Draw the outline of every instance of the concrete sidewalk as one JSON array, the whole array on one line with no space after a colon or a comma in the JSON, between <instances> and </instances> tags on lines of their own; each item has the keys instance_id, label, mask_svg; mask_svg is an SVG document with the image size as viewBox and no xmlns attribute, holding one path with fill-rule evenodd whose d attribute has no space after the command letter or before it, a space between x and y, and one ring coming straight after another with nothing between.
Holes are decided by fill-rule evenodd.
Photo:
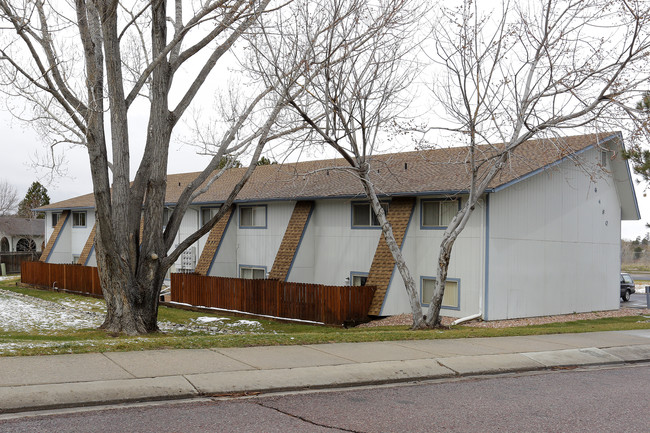
<instances>
[{"instance_id":1,"label":"concrete sidewalk","mask_svg":"<svg viewBox=\"0 0 650 433\"><path fill-rule=\"evenodd\" d=\"M294 346L98 353L33 357L0 357L0 413L51 408L95 405L122 402L171 399L244 393L362 385L507 372L527 371L563 367L650 361L650 329L644 330L514 337L326 344Z\"/></svg>"}]
</instances>

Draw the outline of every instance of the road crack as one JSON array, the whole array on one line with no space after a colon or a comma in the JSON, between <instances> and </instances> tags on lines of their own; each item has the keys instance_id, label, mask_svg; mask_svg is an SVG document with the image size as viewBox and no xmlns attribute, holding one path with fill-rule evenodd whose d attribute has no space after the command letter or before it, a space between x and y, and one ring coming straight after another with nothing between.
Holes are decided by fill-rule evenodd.
<instances>
[{"instance_id":1,"label":"road crack","mask_svg":"<svg viewBox=\"0 0 650 433\"><path fill-rule=\"evenodd\" d=\"M332 426L315 422L304 417L287 412L275 407L266 405L260 402L255 402L255 404L265 408L270 409L282 414L302 421L312 425L325 428L334 429L341 431L353 433L366 433L361 431L347 429L340 427Z\"/></svg>"}]
</instances>

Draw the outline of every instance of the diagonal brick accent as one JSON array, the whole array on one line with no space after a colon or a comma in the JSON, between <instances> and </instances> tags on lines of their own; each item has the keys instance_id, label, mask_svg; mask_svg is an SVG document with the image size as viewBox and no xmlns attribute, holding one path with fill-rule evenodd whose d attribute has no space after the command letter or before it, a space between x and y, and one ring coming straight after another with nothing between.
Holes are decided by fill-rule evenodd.
<instances>
[{"instance_id":1,"label":"diagonal brick accent","mask_svg":"<svg viewBox=\"0 0 650 433\"><path fill-rule=\"evenodd\" d=\"M314 206L314 201L297 201L292 214L279 249L277 253L270 273L269 274L269 279L274 279L286 281L287 277L296 254L306 226Z\"/></svg>"},{"instance_id":2,"label":"diagonal brick accent","mask_svg":"<svg viewBox=\"0 0 650 433\"><path fill-rule=\"evenodd\" d=\"M232 205L227 212L215 225L210 232L207 240L197 264L195 272L201 275L208 275L213 260L218 251L226 229L233 213L234 207Z\"/></svg>"},{"instance_id":3,"label":"diagonal brick accent","mask_svg":"<svg viewBox=\"0 0 650 433\"><path fill-rule=\"evenodd\" d=\"M78 263L82 265L86 265L91 253L95 238L97 224L95 223L80 255Z\"/></svg>"},{"instance_id":4,"label":"diagonal brick accent","mask_svg":"<svg viewBox=\"0 0 650 433\"><path fill-rule=\"evenodd\" d=\"M380 315L384 300L395 266L395 262L382 233L370 269L366 285L377 287L368 313L370 315ZM411 197L405 197L403 198L395 198L391 201L388 216L396 241L401 248L415 204L415 198Z\"/></svg>"},{"instance_id":5,"label":"diagonal brick accent","mask_svg":"<svg viewBox=\"0 0 650 433\"><path fill-rule=\"evenodd\" d=\"M46 262L53 249L60 234L67 221L70 214L70 210L64 210L56 225L52 234L48 240L48 242L40 258L40 262Z\"/></svg>"}]
</instances>

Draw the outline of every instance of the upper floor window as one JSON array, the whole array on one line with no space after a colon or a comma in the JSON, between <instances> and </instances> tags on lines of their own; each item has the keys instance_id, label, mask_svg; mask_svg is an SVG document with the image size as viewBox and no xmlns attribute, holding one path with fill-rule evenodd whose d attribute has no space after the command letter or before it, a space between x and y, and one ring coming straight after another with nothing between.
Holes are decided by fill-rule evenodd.
<instances>
[{"instance_id":1,"label":"upper floor window","mask_svg":"<svg viewBox=\"0 0 650 433\"><path fill-rule=\"evenodd\" d=\"M204 207L202 208L201 209L201 225L204 225L217 214L220 208L221 207Z\"/></svg>"},{"instance_id":2,"label":"upper floor window","mask_svg":"<svg viewBox=\"0 0 650 433\"><path fill-rule=\"evenodd\" d=\"M267 228L267 209L266 205L248 205L246 206L240 206L239 209L240 227L245 228Z\"/></svg>"},{"instance_id":3,"label":"upper floor window","mask_svg":"<svg viewBox=\"0 0 650 433\"><path fill-rule=\"evenodd\" d=\"M85 227L86 225L86 212L72 212L73 227Z\"/></svg>"},{"instance_id":4,"label":"upper floor window","mask_svg":"<svg viewBox=\"0 0 650 433\"><path fill-rule=\"evenodd\" d=\"M163 217L162 221L163 225L163 231L165 228L168 224L171 218L174 208L164 207L163 210Z\"/></svg>"},{"instance_id":5,"label":"upper floor window","mask_svg":"<svg viewBox=\"0 0 650 433\"><path fill-rule=\"evenodd\" d=\"M56 227L56 226L58 223L61 216L61 214L59 213L53 213L52 216L52 227Z\"/></svg>"},{"instance_id":6,"label":"upper floor window","mask_svg":"<svg viewBox=\"0 0 650 433\"><path fill-rule=\"evenodd\" d=\"M352 227L379 227L380 224L376 215L370 203L352 203ZM381 205L386 215L388 215L389 207L389 203L383 201Z\"/></svg>"},{"instance_id":7,"label":"upper floor window","mask_svg":"<svg viewBox=\"0 0 650 433\"><path fill-rule=\"evenodd\" d=\"M421 200L421 226L424 228L442 228L447 227L453 218L458 213L459 207L459 200Z\"/></svg>"}]
</instances>

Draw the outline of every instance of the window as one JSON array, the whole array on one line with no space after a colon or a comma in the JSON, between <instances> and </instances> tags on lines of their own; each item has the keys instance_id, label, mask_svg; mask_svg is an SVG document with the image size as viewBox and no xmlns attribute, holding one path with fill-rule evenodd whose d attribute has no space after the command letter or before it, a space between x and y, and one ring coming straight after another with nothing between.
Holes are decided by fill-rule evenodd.
<instances>
[{"instance_id":1,"label":"window","mask_svg":"<svg viewBox=\"0 0 650 433\"><path fill-rule=\"evenodd\" d=\"M162 221L163 225L163 231L171 218L174 208L163 207L163 217Z\"/></svg>"},{"instance_id":2,"label":"window","mask_svg":"<svg viewBox=\"0 0 650 433\"><path fill-rule=\"evenodd\" d=\"M352 203L352 227L379 227L380 225L378 220L372 208L370 203ZM384 211L387 216L389 209L389 203L385 202L381 203L381 205Z\"/></svg>"},{"instance_id":3,"label":"window","mask_svg":"<svg viewBox=\"0 0 650 433\"><path fill-rule=\"evenodd\" d=\"M206 208L201 208L201 225L204 225L217 214L220 208L221 207L204 207Z\"/></svg>"},{"instance_id":4,"label":"window","mask_svg":"<svg viewBox=\"0 0 650 433\"><path fill-rule=\"evenodd\" d=\"M445 288L442 301L442 308L453 309L460 309L460 279L448 278L445 283ZM432 278L423 277L421 281L421 303L424 305L428 305L433 295L436 279Z\"/></svg>"},{"instance_id":5,"label":"window","mask_svg":"<svg viewBox=\"0 0 650 433\"><path fill-rule=\"evenodd\" d=\"M368 274L366 273L356 273L352 272L351 275L350 285L353 286L365 286L368 278Z\"/></svg>"},{"instance_id":6,"label":"window","mask_svg":"<svg viewBox=\"0 0 650 433\"><path fill-rule=\"evenodd\" d=\"M446 227L457 213L459 209L459 200L421 200L421 224L422 228L442 228Z\"/></svg>"},{"instance_id":7,"label":"window","mask_svg":"<svg viewBox=\"0 0 650 433\"><path fill-rule=\"evenodd\" d=\"M20 252L35 251L36 251L36 244L34 240L25 238L20 238L22 239L19 239L16 245L16 251Z\"/></svg>"},{"instance_id":8,"label":"window","mask_svg":"<svg viewBox=\"0 0 650 433\"><path fill-rule=\"evenodd\" d=\"M240 227L245 228L266 228L267 224L267 210L266 205L257 205L253 206L239 206L240 223Z\"/></svg>"},{"instance_id":9,"label":"window","mask_svg":"<svg viewBox=\"0 0 650 433\"><path fill-rule=\"evenodd\" d=\"M73 221L73 227L85 227L86 225L86 212L74 212L72 213Z\"/></svg>"},{"instance_id":10,"label":"window","mask_svg":"<svg viewBox=\"0 0 650 433\"><path fill-rule=\"evenodd\" d=\"M52 216L52 227L56 227L61 216L61 214L59 213L53 213Z\"/></svg>"},{"instance_id":11,"label":"window","mask_svg":"<svg viewBox=\"0 0 650 433\"><path fill-rule=\"evenodd\" d=\"M602 167L606 167L607 165L607 160L608 158L607 151L601 151L600 154L601 163Z\"/></svg>"},{"instance_id":12,"label":"window","mask_svg":"<svg viewBox=\"0 0 650 433\"><path fill-rule=\"evenodd\" d=\"M265 267L255 267L241 266L240 269L240 278L247 279L265 279L266 271Z\"/></svg>"}]
</instances>

